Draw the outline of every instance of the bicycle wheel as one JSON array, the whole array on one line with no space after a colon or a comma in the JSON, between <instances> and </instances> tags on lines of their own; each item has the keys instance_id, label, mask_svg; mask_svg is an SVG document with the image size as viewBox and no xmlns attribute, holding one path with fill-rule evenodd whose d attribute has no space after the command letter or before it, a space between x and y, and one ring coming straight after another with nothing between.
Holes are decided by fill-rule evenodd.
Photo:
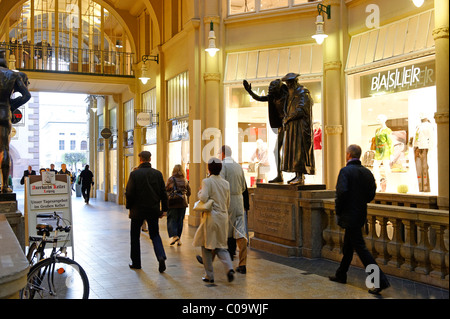
<instances>
[{"instance_id":1,"label":"bicycle wheel","mask_svg":"<svg viewBox=\"0 0 450 319\"><path fill-rule=\"evenodd\" d=\"M21 291L21 299L87 299L89 295L89 282L86 273L78 263L68 258L62 257L46 258L39 262L31 268L27 278L27 286Z\"/></svg>"}]
</instances>

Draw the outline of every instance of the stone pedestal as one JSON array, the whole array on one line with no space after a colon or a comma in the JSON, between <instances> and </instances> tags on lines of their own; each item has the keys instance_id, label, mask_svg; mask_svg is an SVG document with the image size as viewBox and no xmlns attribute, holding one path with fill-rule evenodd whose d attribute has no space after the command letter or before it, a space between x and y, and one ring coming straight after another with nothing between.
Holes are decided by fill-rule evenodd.
<instances>
[{"instance_id":1,"label":"stone pedestal","mask_svg":"<svg viewBox=\"0 0 450 319\"><path fill-rule=\"evenodd\" d=\"M251 211L253 222L253 226L254 236L251 241L251 248L289 257L297 257L302 256L303 240L303 233L301 200L305 198L305 192L325 190L325 185L298 185L278 184L258 183L253 195Z\"/></svg>"},{"instance_id":2,"label":"stone pedestal","mask_svg":"<svg viewBox=\"0 0 450 319\"><path fill-rule=\"evenodd\" d=\"M4 215L0 214L0 273L0 299L9 298L19 298L19 291L26 286L29 264L10 226Z\"/></svg>"},{"instance_id":3,"label":"stone pedestal","mask_svg":"<svg viewBox=\"0 0 450 319\"><path fill-rule=\"evenodd\" d=\"M25 251L25 227L24 218L22 214L18 209L17 199L15 193L0 193L0 214L6 215L5 216L18 240L19 243L23 251Z\"/></svg>"}]
</instances>

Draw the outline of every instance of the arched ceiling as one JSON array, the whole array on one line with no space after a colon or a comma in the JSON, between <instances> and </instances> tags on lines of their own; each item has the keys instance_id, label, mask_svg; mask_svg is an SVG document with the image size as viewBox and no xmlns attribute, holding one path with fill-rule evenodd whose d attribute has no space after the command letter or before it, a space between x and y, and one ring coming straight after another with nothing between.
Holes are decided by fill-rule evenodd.
<instances>
[{"instance_id":1,"label":"arched ceiling","mask_svg":"<svg viewBox=\"0 0 450 319\"><path fill-rule=\"evenodd\" d=\"M108 10L112 9L120 16L119 20L126 25L129 31L130 35L134 37L134 44L138 42L138 17L145 11L149 14L156 32L153 35L157 37L156 42L160 42L163 11L163 0L93 0L109 9ZM72 81L61 81L61 78L57 75L41 77L37 72L33 78L33 82L29 88L34 91L48 91L49 86L58 91L94 93L120 92L127 89L130 84L130 80L122 81L125 83L97 83L93 85L92 81L97 81L92 77L77 78L76 75L71 78ZM1 26L4 18L13 7L17 5L19 1L15 0L0 0L0 23ZM134 45L133 49L137 49Z\"/></svg>"},{"instance_id":2,"label":"arched ceiling","mask_svg":"<svg viewBox=\"0 0 450 319\"><path fill-rule=\"evenodd\" d=\"M161 0L100 0L97 2L103 2L109 5L117 11L119 12L121 11L126 12L130 15L136 18L146 11L150 16L156 29L157 36L160 36L160 32L162 23L162 19L163 1Z\"/></svg>"}]
</instances>

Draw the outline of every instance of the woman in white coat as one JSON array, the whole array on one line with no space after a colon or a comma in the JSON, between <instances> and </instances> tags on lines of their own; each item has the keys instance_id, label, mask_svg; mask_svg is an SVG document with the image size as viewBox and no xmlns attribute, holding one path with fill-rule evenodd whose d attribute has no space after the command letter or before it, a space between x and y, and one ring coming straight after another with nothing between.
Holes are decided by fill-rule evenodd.
<instances>
[{"instance_id":1,"label":"woman in white coat","mask_svg":"<svg viewBox=\"0 0 450 319\"><path fill-rule=\"evenodd\" d=\"M213 254L217 255L223 264L227 275L228 281L231 282L234 278L234 272L230 256L227 250L227 243L229 222L228 217L228 210L230 203L230 184L219 175L222 168L222 163L220 159L216 158L211 158L208 162L208 168L210 176L202 181L202 186L198 194L198 199L205 203L211 198L214 202L213 207L211 212L203 212L200 225L196 232L193 242L194 246L202 248L202 257L205 270L205 275L201 280L212 283L214 282L213 261Z\"/></svg>"}]
</instances>

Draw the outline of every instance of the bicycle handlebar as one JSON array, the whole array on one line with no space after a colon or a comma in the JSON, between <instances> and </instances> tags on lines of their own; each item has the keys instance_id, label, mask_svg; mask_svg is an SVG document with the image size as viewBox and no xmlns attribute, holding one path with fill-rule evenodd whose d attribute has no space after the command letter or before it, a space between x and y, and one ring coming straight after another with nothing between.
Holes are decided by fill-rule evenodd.
<instances>
[{"instance_id":1,"label":"bicycle handlebar","mask_svg":"<svg viewBox=\"0 0 450 319\"><path fill-rule=\"evenodd\" d=\"M37 214L37 217L42 218L52 218L57 220L56 230L60 231L69 232L70 232L71 228L71 226L69 225L65 227L60 226L59 223L63 218L59 216L55 211L53 214Z\"/></svg>"}]
</instances>

